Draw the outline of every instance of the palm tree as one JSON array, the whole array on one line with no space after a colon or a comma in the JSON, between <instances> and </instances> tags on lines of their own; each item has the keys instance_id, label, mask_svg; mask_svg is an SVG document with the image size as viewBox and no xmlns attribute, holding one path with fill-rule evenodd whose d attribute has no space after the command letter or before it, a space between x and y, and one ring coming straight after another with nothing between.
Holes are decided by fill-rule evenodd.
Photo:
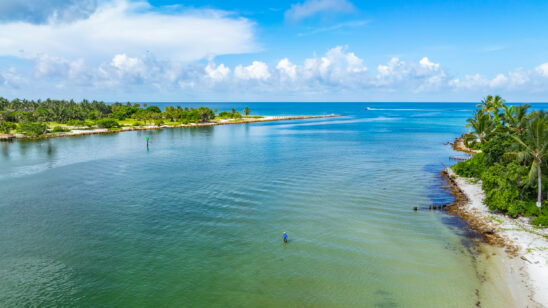
<instances>
[{"instance_id":1,"label":"palm tree","mask_svg":"<svg viewBox=\"0 0 548 308\"><path fill-rule=\"evenodd\" d=\"M205 123L210 121L210 116L209 112L204 110L200 114L200 122Z\"/></svg>"},{"instance_id":2,"label":"palm tree","mask_svg":"<svg viewBox=\"0 0 548 308\"><path fill-rule=\"evenodd\" d=\"M502 113L502 120L503 124L518 133L523 132L526 127L529 118L527 114L527 110L531 106L525 103L524 105L512 106L509 107L505 105L502 106L504 113Z\"/></svg>"},{"instance_id":3,"label":"palm tree","mask_svg":"<svg viewBox=\"0 0 548 308\"><path fill-rule=\"evenodd\" d=\"M468 136L465 140L468 147L470 141L475 140L479 140L479 142L483 144L493 132L495 128L494 122L492 120L490 116L481 109L474 111L474 117L467 120L468 124L466 124L466 127L472 127L474 132L472 134L468 134Z\"/></svg>"},{"instance_id":4,"label":"palm tree","mask_svg":"<svg viewBox=\"0 0 548 308\"><path fill-rule=\"evenodd\" d=\"M500 121L499 108L500 108L504 105L505 101L504 99L497 95L495 96L488 95L481 103L477 105L478 108L482 108L483 111L488 114L492 114L496 124L496 126L501 126Z\"/></svg>"},{"instance_id":5,"label":"palm tree","mask_svg":"<svg viewBox=\"0 0 548 308\"><path fill-rule=\"evenodd\" d=\"M541 168L544 158L548 157L548 118L545 112L538 112L534 114L533 119L528 122L526 131L522 138L512 135L512 137L522 150L518 152L509 152L508 155L515 156L519 162L525 161L528 162L532 162L529 174L529 181L530 183L534 182L535 170L538 181L538 187L537 206L540 206L542 199L542 175Z\"/></svg>"},{"instance_id":6,"label":"palm tree","mask_svg":"<svg viewBox=\"0 0 548 308\"><path fill-rule=\"evenodd\" d=\"M244 109L244 112L246 116L248 116L250 112L250 109L247 105Z\"/></svg>"}]
</instances>

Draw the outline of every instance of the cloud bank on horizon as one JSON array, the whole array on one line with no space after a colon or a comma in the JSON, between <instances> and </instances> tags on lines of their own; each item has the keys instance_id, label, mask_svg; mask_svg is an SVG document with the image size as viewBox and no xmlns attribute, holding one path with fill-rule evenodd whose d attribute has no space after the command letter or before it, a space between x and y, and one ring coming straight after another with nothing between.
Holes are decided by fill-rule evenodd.
<instances>
[{"instance_id":1,"label":"cloud bank on horizon","mask_svg":"<svg viewBox=\"0 0 548 308\"><path fill-rule=\"evenodd\" d=\"M68 97L112 100L275 101L355 101L388 100L476 100L489 93L497 93L515 100L548 101L548 59L541 57L536 65L529 67L520 66L488 76L475 71L457 74L450 63L437 63L431 55L425 53L420 56L391 56L383 63L372 63L367 53L358 55L348 44L339 44L337 39L321 42L322 46L328 46L319 56L314 52L317 47L310 45L310 51L297 53L269 52L272 48L261 25L261 19L222 9L162 5L144 1L132 2L126 0L106 1L64 1L50 0L39 3L26 3L11 0L0 3L0 96L29 98ZM360 9L347 0L307 0L289 4L279 15L281 27L289 28L295 39L288 39L287 44L297 43L303 32L316 36L340 35L337 31L348 31L348 26L365 27L370 23L363 20L324 20L333 14L354 15ZM321 23L310 24L317 17Z\"/></svg>"}]
</instances>

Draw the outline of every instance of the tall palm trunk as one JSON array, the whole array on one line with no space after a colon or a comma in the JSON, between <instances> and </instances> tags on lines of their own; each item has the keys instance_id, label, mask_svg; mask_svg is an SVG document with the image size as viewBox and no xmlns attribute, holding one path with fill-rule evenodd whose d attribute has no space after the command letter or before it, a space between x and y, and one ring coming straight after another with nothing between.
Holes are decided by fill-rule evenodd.
<instances>
[{"instance_id":1,"label":"tall palm trunk","mask_svg":"<svg viewBox=\"0 0 548 308\"><path fill-rule=\"evenodd\" d=\"M538 204L540 204L542 197L542 191L541 168L541 161L536 163L538 163L537 169L538 181L538 194L537 198Z\"/></svg>"}]
</instances>

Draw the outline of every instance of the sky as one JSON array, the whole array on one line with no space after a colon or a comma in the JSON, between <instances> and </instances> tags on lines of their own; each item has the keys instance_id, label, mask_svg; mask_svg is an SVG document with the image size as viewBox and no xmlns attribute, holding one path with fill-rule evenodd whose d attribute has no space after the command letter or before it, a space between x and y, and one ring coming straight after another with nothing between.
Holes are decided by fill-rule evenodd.
<instances>
[{"instance_id":1,"label":"sky","mask_svg":"<svg viewBox=\"0 0 548 308\"><path fill-rule=\"evenodd\" d=\"M44 0L38 1L2 0L0 4L0 96L10 98L45 99L95 99L107 101L184 101L315 102L334 101L475 102L489 94L500 95L509 102L548 102L548 1L461 0L457 1L409 0L404 1L306 0L249 1L99 0Z\"/></svg>"}]
</instances>

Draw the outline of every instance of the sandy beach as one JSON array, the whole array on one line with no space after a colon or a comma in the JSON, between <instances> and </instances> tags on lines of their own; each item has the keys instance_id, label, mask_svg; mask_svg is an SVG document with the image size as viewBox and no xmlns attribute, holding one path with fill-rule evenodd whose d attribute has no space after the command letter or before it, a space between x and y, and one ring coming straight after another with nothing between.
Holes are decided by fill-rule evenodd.
<instances>
[{"instance_id":1,"label":"sandy beach","mask_svg":"<svg viewBox=\"0 0 548 308\"><path fill-rule=\"evenodd\" d=\"M501 257L501 265L503 271L500 276L506 280L513 297L518 307L548 307L548 263L548 230L536 228L529 223L529 217L520 217L515 219L497 212L489 210L483 203L485 196L481 186L481 182L461 177L456 174L448 167L446 171L452 182L464 196L456 198L462 202L457 202L456 207L453 211L464 219L489 242Z\"/></svg>"},{"instance_id":2,"label":"sandy beach","mask_svg":"<svg viewBox=\"0 0 548 308\"><path fill-rule=\"evenodd\" d=\"M53 133L34 138L35 137L29 137L22 134L16 134L14 135L16 139L38 139L49 138L64 137L79 136L101 134L107 134L130 131L143 130L155 130L167 128L201 127L222 125L241 124L278 121L304 119L325 118L338 117L342 115L336 115L333 114L329 115L305 116L266 116L259 118L244 118L237 121L225 119L215 122L197 123L174 125L163 125L159 126L153 125L145 126L147 125L139 126L124 126L119 128L113 129L98 128L88 129L75 127L71 127L71 132Z\"/></svg>"}]
</instances>

